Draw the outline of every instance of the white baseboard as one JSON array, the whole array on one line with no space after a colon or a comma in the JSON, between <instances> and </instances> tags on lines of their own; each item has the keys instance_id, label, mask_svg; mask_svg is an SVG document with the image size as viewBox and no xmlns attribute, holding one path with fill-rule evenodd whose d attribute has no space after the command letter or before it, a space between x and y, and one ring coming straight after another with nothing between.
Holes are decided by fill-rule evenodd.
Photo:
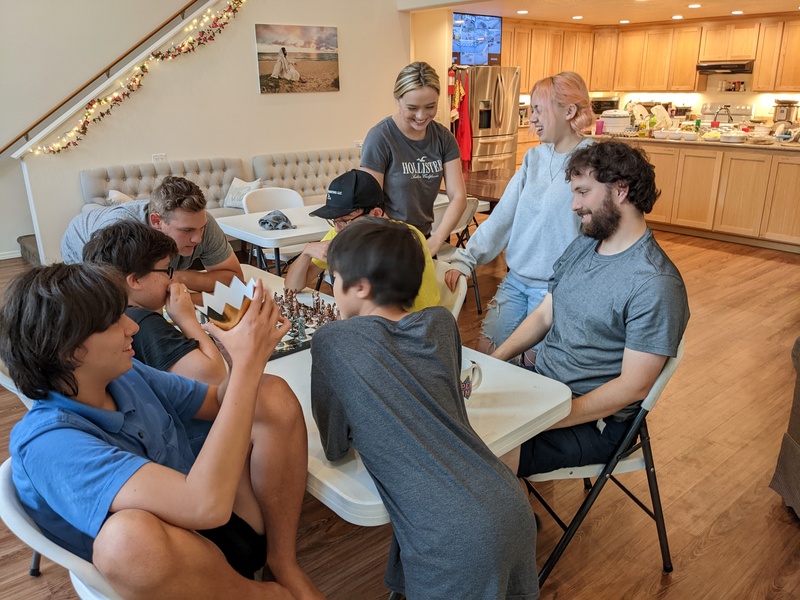
<instances>
[{"instance_id":1,"label":"white baseboard","mask_svg":"<svg viewBox=\"0 0 800 600\"><path fill-rule=\"evenodd\" d=\"M21 251L17 250L18 251L0 252L0 260L10 259L15 258L21 258Z\"/></svg>"}]
</instances>

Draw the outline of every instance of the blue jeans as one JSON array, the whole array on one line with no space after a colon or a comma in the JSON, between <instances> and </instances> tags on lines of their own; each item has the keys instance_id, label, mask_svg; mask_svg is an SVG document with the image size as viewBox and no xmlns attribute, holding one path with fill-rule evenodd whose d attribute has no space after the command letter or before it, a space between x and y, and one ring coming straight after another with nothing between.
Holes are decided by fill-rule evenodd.
<instances>
[{"instance_id":1,"label":"blue jeans","mask_svg":"<svg viewBox=\"0 0 800 600\"><path fill-rule=\"evenodd\" d=\"M506 340L520 324L543 300L547 292L547 284L543 283L543 287L529 287L523 283L509 272L500 284L494 297L487 305L486 314L482 324L482 335L492 341L495 349Z\"/></svg>"}]
</instances>

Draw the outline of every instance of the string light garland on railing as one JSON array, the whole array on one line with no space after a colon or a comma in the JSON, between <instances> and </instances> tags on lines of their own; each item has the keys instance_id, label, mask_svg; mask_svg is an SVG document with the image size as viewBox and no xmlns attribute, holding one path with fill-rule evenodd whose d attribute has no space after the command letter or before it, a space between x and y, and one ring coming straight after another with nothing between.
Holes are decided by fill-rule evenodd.
<instances>
[{"instance_id":1,"label":"string light garland on railing","mask_svg":"<svg viewBox=\"0 0 800 600\"><path fill-rule=\"evenodd\" d=\"M174 44L164 51L153 51L145 61L135 67L132 74L125 80L119 82L119 87L107 96L90 100L85 106L84 113L75 127L51 144L29 149L32 154L57 154L77 146L87 133L90 125L100 122L133 93L142 87L142 80L149 72L151 62L170 61L195 51L200 47L214 41L247 0L228 0L226 7L214 14L209 8L205 15L194 20L183 29L187 37L178 44Z\"/></svg>"}]
</instances>

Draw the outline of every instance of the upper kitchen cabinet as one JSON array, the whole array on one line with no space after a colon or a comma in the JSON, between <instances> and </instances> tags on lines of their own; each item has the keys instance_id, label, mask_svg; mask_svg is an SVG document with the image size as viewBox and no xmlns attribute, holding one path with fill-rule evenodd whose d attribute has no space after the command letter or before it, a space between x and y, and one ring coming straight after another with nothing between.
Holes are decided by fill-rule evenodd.
<instances>
[{"instance_id":1,"label":"upper kitchen cabinet","mask_svg":"<svg viewBox=\"0 0 800 600\"><path fill-rule=\"evenodd\" d=\"M592 64L589 85L590 91L612 91L614 88L614 79L617 50L617 43L618 33L616 29L610 30L596 30L593 35Z\"/></svg>"},{"instance_id":2,"label":"upper kitchen cabinet","mask_svg":"<svg viewBox=\"0 0 800 600\"><path fill-rule=\"evenodd\" d=\"M699 89L699 83L705 84L707 77L697 74L696 67L698 59L702 30L701 26L678 28L674 29L667 87L668 91L695 91Z\"/></svg>"},{"instance_id":3,"label":"upper kitchen cabinet","mask_svg":"<svg viewBox=\"0 0 800 600\"><path fill-rule=\"evenodd\" d=\"M562 45L565 32L561 29L552 29L515 24L510 24L504 20L504 37L501 61L504 66L520 66L520 93L529 93L534 83L544 77L556 74L561 71L562 55Z\"/></svg>"},{"instance_id":4,"label":"upper kitchen cabinet","mask_svg":"<svg viewBox=\"0 0 800 600\"><path fill-rule=\"evenodd\" d=\"M626 31L619 33L616 51L616 63L613 90L636 90L640 88L641 75L644 62L643 58L645 50L645 31Z\"/></svg>"},{"instance_id":5,"label":"upper kitchen cabinet","mask_svg":"<svg viewBox=\"0 0 800 600\"><path fill-rule=\"evenodd\" d=\"M756 23L745 23L711 24L703 27L700 48L699 61L752 60L756 55L760 25L757 21Z\"/></svg>"},{"instance_id":6,"label":"upper kitchen cabinet","mask_svg":"<svg viewBox=\"0 0 800 600\"><path fill-rule=\"evenodd\" d=\"M800 21L788 21L784 23L782 39L780 47L780 52L774 90L784 92L795 92L800 91L800 62L798 59L798 52L800 52Z\"/></svg>"},{"instance_id":7,"label":"upper kitchen cabinet","mask_svg":"<svg viewBox=\"0 0 800 600\"><path fill-rule=\"evenodd\" d=\"M777 64L779 64L781 41L784 26L782 22L761 23L761 25L753 74L752 91L771 91L775 89Z\"/></svg>"},{"instance_id":8,"label":"upper kitchen cabinet","mask_svg":"<svg viewBox=\"0 0 800 600\"><path fill-rule=\"evenodd\" d=\"M673 41L673 28L660 28L659 29L626 31L619 34L616 55L616 64L614 82L614 90L661 91L668 89L668 83ZM694 72L694 63L691 68Z\"/></svg>"},{"instance_id":9,"label":"upper kitchen cabinet","mask_svg":"<svg viewBox=\"0 0 800 600\"><path fill-rule=\"evenodd\" d=\"M531 29L526 27L514 27L504 26L503 41L503 46L501 50L501 64L504 66L518 66L520 69L520 93L529 93L531 87L528 83L530 76L530 63L529 59L530 53L531 33Z\"/></svg>"},{"instance_id":10,"label":"upper kitchen cabinet","mask_svg":"<svg viewBox=\"0 0 800 600\"><path fill-rule=\"evenodd\" d=\"M561 60L561 71L573 71L581 75L588 87L590 81L592 61L593 39L593 35L591 31L570 31L564 31Z\"/></svg>"}]
</instances>

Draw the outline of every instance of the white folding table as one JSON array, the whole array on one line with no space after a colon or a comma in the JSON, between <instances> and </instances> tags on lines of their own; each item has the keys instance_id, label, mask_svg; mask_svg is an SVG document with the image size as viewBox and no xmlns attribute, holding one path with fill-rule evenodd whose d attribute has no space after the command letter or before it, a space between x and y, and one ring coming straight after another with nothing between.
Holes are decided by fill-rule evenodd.
<instances>
[{"instance_id":1,"label":"white folding table","mask_svg":"<svg viewBox=\"0 0 800 600\"><path fill-rule=\"evenodd\" d=\"M467 404L468 417L473 428L495 454L500 456L567 416L571 407L571 391L566 385L464 347L463 356L481 365L483 377L480 387L473 392ZM389 518L376 489L359 456L352 451L346 458L332 463L325 458L317 427L312 417L310 397L311 354L309 349L268 362L265 372L279 376L286 380L294 391L302 406L308 431L308 468L307 491L347 521L361 526L375 526L389 523Z\"/></svg>"}]
</instances>

